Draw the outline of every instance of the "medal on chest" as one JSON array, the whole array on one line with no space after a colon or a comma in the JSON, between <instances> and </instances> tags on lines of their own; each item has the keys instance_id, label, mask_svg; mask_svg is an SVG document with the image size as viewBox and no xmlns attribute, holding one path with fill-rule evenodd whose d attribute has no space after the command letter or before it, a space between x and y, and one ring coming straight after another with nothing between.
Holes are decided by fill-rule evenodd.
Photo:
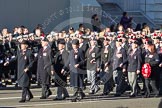
<instances>
[{"instance_id":1,"label":"medal on chest","mask_svg":"<svg viewBox=\"0 0 162 108\"><path fill-rule=\"evenodd\" d=\"M76 54L75 53L74 58L77 59L78 55Z\"/></svg>"},{"instance_id":2,"label":"medal on chest","mask_svg":"<svg viewBox=\"0 0 162 108\"><path fill-rule=\"evenodd\" d=\"M153 58L153 55L149 55L149 58Z\"/></svg>"},{"instance_id":3,"label":"medal on chest","mask_svg":"<svg viewBox=\"0 0 162 108\"><path fill-rule=\"evenodd\" d=\"M95 52L94 54L93 52L91 56L94 58L95 58L96 54L95 56Z\"/></svg>"},{"instance_id":4,"label":"medal on chest","mask_svg":"<svg viewBox=\"0 0 162 108\"><path fill-rule=\"evenodd\" d=\"M47 53L43 53L43 56L47 56Z\"/></svg>"},{"instance_id":5,"label":"medal on chest","mask_svg":"<svg viewBox=\"0 0 162 108\"><path fill-rule=\"evenodd\" d=\"M24 60L28 59L26 58L28 57L24 56Z\"/></svg>"},{"instance_id":6,"label":"medal on chest","mask_svg":"<svg viewBox=\"0 0 162 108\"><path fill-rule=\"evenodd\" d=\"M3 60L0 60L0 63L3 63Z\"/></svg>"},{"instance_id":7,"label":"medal on chest","mask_svg":"<svg viewBox=\"0 0 162 108\"><path fill-rule=\"evenodd\" d=\"M105 58L109 57L107 56L109 55L105 54Z\"/></svg>"}]
</instances>

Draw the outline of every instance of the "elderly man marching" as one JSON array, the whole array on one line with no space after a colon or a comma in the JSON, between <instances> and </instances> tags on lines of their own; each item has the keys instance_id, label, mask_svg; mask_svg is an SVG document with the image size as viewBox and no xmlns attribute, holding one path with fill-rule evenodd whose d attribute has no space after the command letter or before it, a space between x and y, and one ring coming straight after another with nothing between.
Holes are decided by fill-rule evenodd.
<instances>
[{"instance_id":1,"label":"elderly man marching","mask_svg":"<svg viewBox=\"0 0 162 108\"><path fill-rule=\"evenodd\" d=\"M110 45L108 44L110 44L110 40L107 38L105 38L103 43L104 45L104 46L101 50L101 62L100 66L102 71L101 70L100 77L101 75L101 79L104 83L104 87L102 96L103 95L108 95L110 92L112 88L112 79L113 81L112 75L113 77L112 72L112 67L111 58L113 54L113 51Z\"/></svg>"},{"instance_id":2,"label":"elderly man marching","mask_svg":"<svg viewBox=\"0 0 162 108\"><path fill-rule=\"evenodd\" d=\"M131 45L131 49L128 53L127 59L128 61L127 60L128 64L128 70L127 68L128 73L128 77L129 83L131 87L131 92L130 97L135 97L137 94L136 95L137 91L137 77L140 72L142 63L142 56L141 51L138 47L139 42L135 39L133 39L133 41Z\"/></svg>"},{"instance_id":3,"label":"elderly man marching","mask_svg":"<svg viewBox=\"0 0 162 108\"><path fill-rule=\"evenodd\" d=\"M114 52L114 54L112 58L113 66L113 79L117 86L116 87L116 92L115 96L120 96L122 93L122 86L124 82L123 78L121 77L123 77L123 73L126 72L126 64L124 64L126 59L127 59L126 51L122 46L122 39L120 38L119 37L116 41L116 48Z\"/></svg>"},{"instance_id":4,"label":"elderly man marching","mask_svg":"<svg viewBox=\"0 0 162 108\"><path fill-rule=\"evenodd\" d=\"M76 101L81 99L86 95L83 92L83 86L84 88L83 82L83 78L85 77L83 77L85 72L83 71L85 71L83 67L85 62L85 60L83 52L79 47L79 41L78 39L74 39L73 41L72 39L72 48L74 48L70 51L67 63L66 64L63 68L62 71L62 73L65 73L65 70L66 72L69 66L70 74L70 86L74 88L74 93L73 97L71 101L73 102L77 102Z\"/></svg>"},{"instance_id":5,"label":"elderly man marching","mask_svg":"<svg viewBox=\"0 0 162 108\"><path fill-rule=\"evenodd\" d=\"M28 41L22 41L21 44L21 50L19 50L17 51L17 55L16 57L12 57L11 60L7 61L4 65L5 66L10 63L16 60L17 60L18 64L18 83L22 89L22 97L20 101L18 102L23 103L27 100L26 97L27 95L28 97L28 101L33 98L33 96L29 88L30 86L31 74L32 76L31 71L31 69L34 62L33 57L31 50L28 49Z\"/></svg>"},{"instance_id":6,"label":"elderly man marching","mask_svg":"<svg viewBox=\"0 0 162 108\"><path fill-rule=\"evenodd\" d=\"M66 63L68 59L69 54L68 51L65 50L65 44L66 44L64 40L60 40L58 43L58 50L59 50L56 54L54 60L54 66L55 72L54 77L55 75L55 86L57 86L57 96L52 100L63 100L67 97L69 97L69 96L68 92L66 88L67 82L67 75L62 74L61 71L64 66Z\"/></svg>"},{"instance_id":7,"label":"elderly man marching","mask_svg":"<svg viewBox=\"0 0 162 108\"><path fill-rule=\"evenodd\" d=\"M96 74L99 70L100 66L100 57L99 48L96 46L97 42L95 38L91 38L90 43L90 47L87 51L85 57L86 55L87 63L87 77L89 82L91 83L90 88L90 93L88 94L93 94L98 92L100 89L101 88L97 85L96 80Z\"/></svg>"},{"instance_id":8,"label":"elderly man marching","mask_svg":"<svg viewBox=\"0 0 162 108\"><path fill-rule=\"evenodd\" d=\"M38 60L37 71L38 75L40 78L40 79L42 86L42 97L41 95L40 99L45 99L49 97L52 93L50 89L50 84L51 76L54 72L54 67L53 69L52 61L51 48L48 42L48 40L45 36L41 41L42 48L40 50L38 54L38 58L37 56Z\"/></svg>"}]
</instances>

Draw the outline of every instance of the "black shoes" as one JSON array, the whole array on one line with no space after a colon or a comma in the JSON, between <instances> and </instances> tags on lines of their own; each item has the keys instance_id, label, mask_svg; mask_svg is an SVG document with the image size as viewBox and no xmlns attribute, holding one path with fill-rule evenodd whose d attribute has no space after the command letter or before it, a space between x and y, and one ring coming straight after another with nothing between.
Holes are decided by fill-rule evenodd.
<instances>
[{"instance_id":1,"label":"black shoes","mask_svg":"<svg viewBox=\"0 0 162 108\"><path fill-rule=\"evenodd\" d=\"M49 89L46 95L46 97L50 97L48 96L52 95L52 93Z\"/></svg>"},{"instance_id":2,"label":"black shoes","mask_svg":"<svg viewBox=\"0 0 162 108\"><path fill-rule=\"evenodd\" d=\"M43 96L39 98L41 99L47 99L51 94L52 96L52 93L49 89L46 93L46 96Z\"/></svg>"},{"instance_id":3,"label":"black shoes","mask_svg":"<svg viewBox=\"0 0 162 108\"><path fill-rule=\"evenodd\" d=\"M64 100L70 96L65 96L61 98L58 98L57 96L52 100L55 101Z\"/></svg>"},{"instance_id":4,"label":"black shoes","mask_svg":"<svg viewBox=\"0 0 162 108\"><path fill-rule=\"evenodd\" d=\"M120 97L122 95L120 94L115 94L114 97Z\"/></svg>"},{"instance_id":5,"label":"black shoes","mask_svg":"<svg viewBox=\"0 0 162 108\"><path fill-rule=\"evenodd\" d=\"M72 99L71 102L77 102L77 99Z\"/></svg>"},{"instance_id":6,"label":"black shoes","mask_svg":"<svg viewBox=\"0 0 162 108\"><path fill-rule=\"evenodd\" d=\"M18 102L21 103L25 103L27 100L29 102L32 98L33 100L33 96L31 96L27 99L22 99Z\"/></svg>"},{"instance_id":7,"label":"black shoes","mask_svg":"<svg viewBox=\"0 0 162 108\"><path fill-rule=\"evenodd\" d=\"M60 99L56 97L56 98L53 99L53 101L57 101L64 100L63 98L61 99Z\"/></svg>"},{"instance_id":8,"label":"black shoes","mask_svg":"<svg viewBox=\"0 0 162 108\"><path fill-rule=\"evenodd\" d=\"M84 92L81 92L82 97L84 98L86 96Z\"/></svg>"},{"instance_id":9,"label":"black shoes","mask_svg":"<svg viewBox=\"0 0 162 108\"><path fill-rule=\"evenodd\" d=\"M150 94L145 94L143 98L149 98L150 96Z\"/></svg>"},{"instance_id":10,"label":"black shoes","mask_svg":"<svg viewBox=\"0 0 162 108\"><path fill-rule=\"evenodd\" d=\"M128 97L132 98L137 96L133 94Z\"/></svg>"},{"instance_id":11,"label":"black shoes","mask_svg":"<svg viewBox=\"0 0 162 108\"><path fill-rule=\"evenodd\" d=\"M26 101L31 101L29 100L33 99L33 96L29 97Z\"/></svg>"},{"instance_id":12,"label":"black shoes","mask_svg":"<svg viewBox=\"0 0 162 108\"><path fill-rule=\"evenodd\" d=\"M41 99L46 99L48 98L43 96L41 97L39 98Z\"/></svg>"},{"instance_id":13,"label":"black shoes","mask_svg":"<svg viewBox=\"0 0 162 108\"><path fill-rule=\"evenodd\" d=\"M18 102L20 103L25 103L25 99L24 101L23 99Z\"/></svg>"},{"instance_id":14,"label":"black shoes","mask_svg":"<svg viewBox=\"0 0 162 108\"><path fill-rule=\"evenodd\" d=\"M15 86L15 88L18 88L18 83L16 83Z\"/></svg>"},{"instance_id":15,"label":"black shoes","mask_svg":"<svg viewBox=\"0 0 162 108\"><path fill-rule=\"evenodd\" d=\"M54 101L59 101L64 100L70 96L65 96L67 97L59 98L57 97L52 100Z\"/></svg>"},{"instance_id":16,"label":"black shoes","mask_svg":"<svg viewBox=\"0 0 162 108\"><path fill-rule=\"evenodd\" d=\"M101 96L105 96L109 94L108 92L104 92L106 93L102 93Z\"/></svg>"}]
</instances>

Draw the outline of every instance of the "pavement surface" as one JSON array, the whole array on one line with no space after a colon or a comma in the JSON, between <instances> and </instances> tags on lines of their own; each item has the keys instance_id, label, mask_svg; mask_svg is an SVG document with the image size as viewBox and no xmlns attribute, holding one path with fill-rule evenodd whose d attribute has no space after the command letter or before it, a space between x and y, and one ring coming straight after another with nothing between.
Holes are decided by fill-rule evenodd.
<instances>
[{"instance_id":1,"label":"pavement surface","mask_svg":"<svg viewBox=\"0 0 162 108\"><path fill-rule=\"evenodd\" d=\"M109 95L105 96L101 96L103 86L101 89L98 94L92 95L88 95L88 90L85 90L86 96L83 100L76 102L71 102L71 99L69 98L65 99L67 100L59 101L55 101L51 100L55 97L56 92L56 88L52 88L53 95L51 95L48 99L40 100L41 90L40 88L36 88L32 89L31 90L34 96L34 100L33 98L30 102L22 103L17 102L21 99L21 90L15 89L9 89L5 90L1 89L0 92L0 108L162 108L162 104L160 107L160 103L162 102L161 97L157 98L152 97L150 98L142 98L142 96L139 96L135 98L129 98L129 94L128 92L124 93L121 97L114 97L114 92L111 92ZM69 92L70 95L72 96L73 91L72 88L67 88Z\"/></svg>"}]
</instances>

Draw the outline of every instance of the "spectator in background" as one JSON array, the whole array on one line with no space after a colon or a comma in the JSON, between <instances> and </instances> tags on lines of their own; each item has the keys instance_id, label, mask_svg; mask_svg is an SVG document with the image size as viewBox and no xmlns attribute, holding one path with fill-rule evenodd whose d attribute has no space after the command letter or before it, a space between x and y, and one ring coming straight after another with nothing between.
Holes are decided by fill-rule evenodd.
<instances>
[{"instance_id":1,"label":"spectator in background","mask_svg":"<svg viewBox=\"0 0 162 108\"><path fill-rule=\"evenodd\" d=\"M22 27L18 27L17 30L17 36L22 35L23 35L23 31Z\"/></svg>"},{"instance_id":2,"label":"spectator in background","mask_svg":"<svg viewBox=\"0 0 162 108\"><path fill-rule=\"evenodd\" d=\"M124 30L123 26L119 24L117 29L117 33L123 33L124 31Z\"/></svg>"},{"instance_id":3,"label":"spectator in background","mask_svg":"<svg viewBox=\"0 0 162 108\"><path fill-rule=\"evenodd\" d=\"M83 34L85 33L85 29L83 24L81 24L83 23L79 24L79 29L78 29L80 33L84 33Z\"/></svg>"},{"instance_id":4,"label":"spectator in background","mask_svg":"<svg viewBox=\"0 0 162 108\"><path fill-rule=\"evenodd\" d=\"M142 24L138 23L135 29L135 31L141 31L142 30L141 25Z\"/></svg>"},{"instance_id":5,"label":"spectator in background","mask_svg":"<svg viewBox=\"0 0 162 108\"><path fill-rule=\"evenodd\" d=\"M115 25L113 23L110 27L110 31L112 32L115 32Z\"/></svg>"},{"instance_id":6,"label":"spectator in background","mask_svg":"<svg viewBox=\"0 0 162 108\"><path fill-rule=\"evenodd\" d=\"M143 30L146 25L147 27L147 23L143 22L145 23L142 23L142 28Z\"/></svg>"},{"instance_id":7,"label":"spectator in background","mask_svg":"<svg viewBox=\"0 0 162 108\"><path fill-rule=\"evenodd\" d=\"M149 35L151 32L150 27L147 25L146 24L142 30L144 32L145 32L146 35Z\"/></svg>"},{"instance_id":8,"label":"spectator in background","mask_svg":"<svg viewBox=\"0 0 162 108\"><path fill-rule=\"evenodd\" d=\"M3 28L2 31L2 36L7 36L8 34L8 29L7 28Z\"/></svg>"},{"instance_id":9,"label":"spectator in background","mask_svg":"<svg viewBox=\"0 0 162 108\"><path fill-rule=\"evenodd\" d=\"M28 28L24 27L23 29L23 33L24 35L28 35L29 33L29 32Z\"/></svg>"},{"instance_id":10,"label":"spectator in background","mask_svg":"<svg viewBox=\"0 0 162 108\"><path fill-rule=\"evenodd\" d=\"M100 32L101 30L100 31L101 21L99 19L97 14L94 14L92 17L91 22L93 29L93 31Z\"/></svg>"},{"instance_id":11,"label":"spectator in background","mask_svg":"<svg viewBox=\"0 0 162 108\"><path fill-rule=\"evenodd\" d=\"M18 27L14 27L13 32L13 37L17 37L18 33Z\"/></svg>"},{"instance_id":12,"label":"spectator in background","mask_svg":"<svg viewBox=\"0 0 162 108\"><path fill-rule=\"evenodd\" d=\"M91 30L88 28L86 28L85 31L85 36L89 36L91 34Z\"/></svg>"},{"instance_id":13,"label":"spectator in background","mask_svg":"<svg viewBox=\"0 0 162 108\"><path fill-rule=\"evenodd\" d=\"M38 29L35 29L35 33L36 37L41 37L42 36L42 32L40 28L36 28Z\"/></svg>"},{"instance_id":14,"label":"spectator in background","mask_svg":"<svg viewBox=\"0 0 162 108\"><path fill-rule=\"evenodd\" d=\"M132 17L128 17L127 12L123 12L123 15L121 19L120 24L123 25L123 28L126 29L131 26Z\"/></svg>"}]
</instances>

